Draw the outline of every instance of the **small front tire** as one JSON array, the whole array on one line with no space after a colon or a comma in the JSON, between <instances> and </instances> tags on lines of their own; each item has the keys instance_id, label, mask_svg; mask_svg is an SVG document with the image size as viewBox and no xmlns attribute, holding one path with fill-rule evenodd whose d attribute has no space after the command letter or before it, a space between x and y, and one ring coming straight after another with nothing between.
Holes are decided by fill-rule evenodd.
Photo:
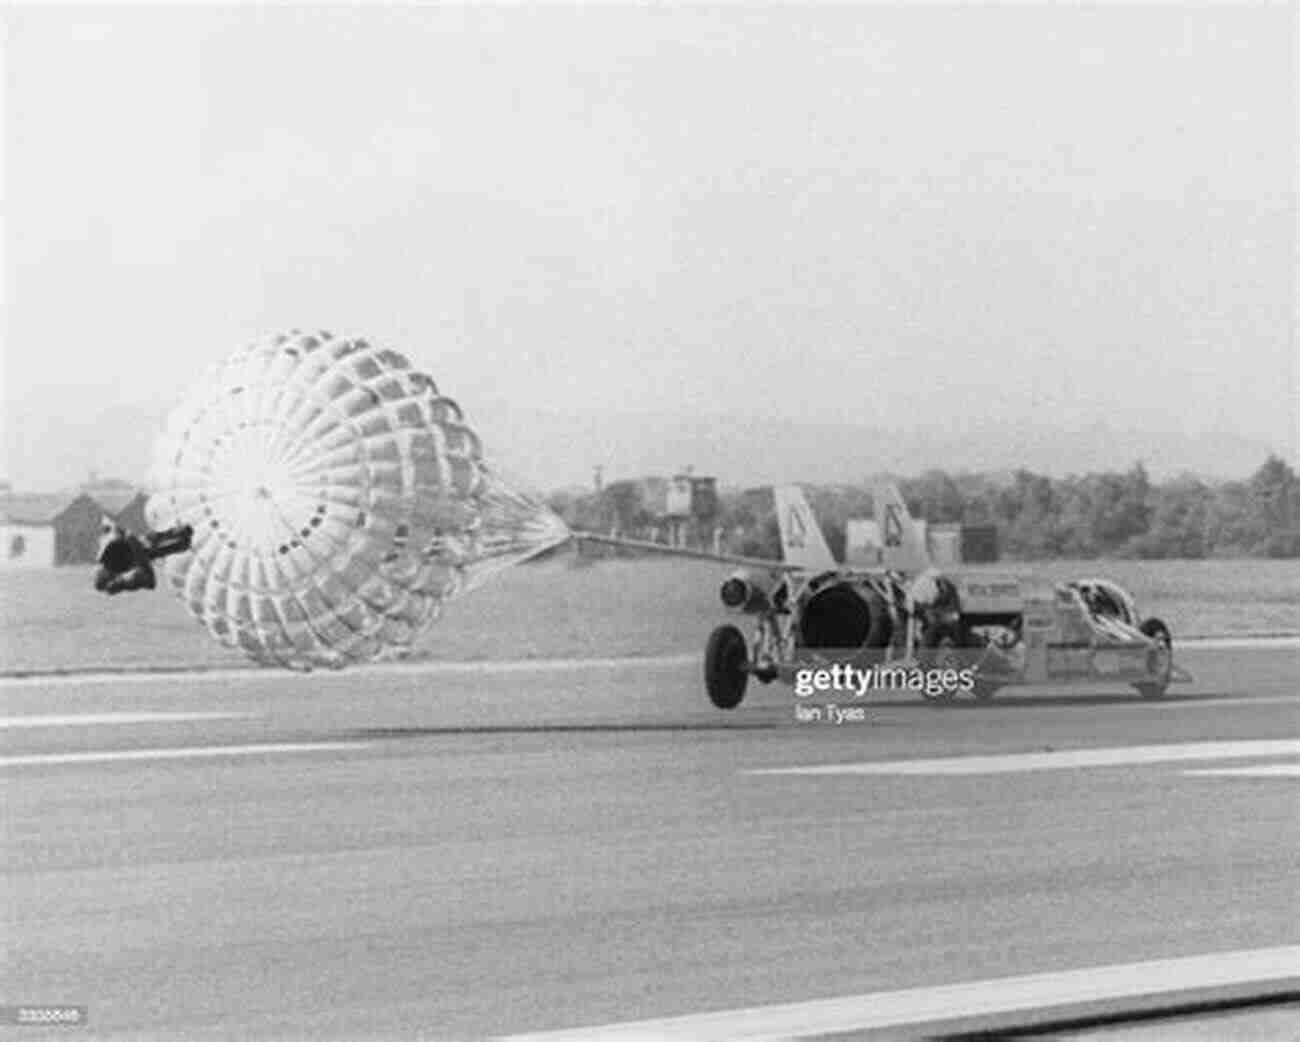
<instances>
[{"instance_id":1,"label":"small front tire","mask_svg":"<svg viewBox=\"0 0 1300 1042\"><path fill-rule=\"evenodd\" d=\"M704 663L705 686L710 700L718 709L734 709L743 699L749 675L747 667L748 649L745 637L736 626L724 625L714 629L707 642Z\"/></svg>"}]
</instances>

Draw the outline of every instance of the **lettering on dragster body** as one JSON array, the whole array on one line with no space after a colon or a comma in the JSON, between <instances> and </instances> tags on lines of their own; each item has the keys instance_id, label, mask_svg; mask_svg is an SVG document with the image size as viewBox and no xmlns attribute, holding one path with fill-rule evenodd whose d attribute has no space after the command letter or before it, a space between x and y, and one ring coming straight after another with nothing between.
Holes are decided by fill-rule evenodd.
<instances>
[{"instance_id":1,"label":"lettering on dragster body","mask_svg":"<svg viewBox=\"0 0 1300 1042\"><path fill-rule=\"evenodd\" d=\"M931 697L950 692L970 693L975 685L975 668L923 669L912 667L874 665L867 669L839 663L829 667L799 669L795 675L794 693L796 698L805 699L821 692L849 693L855 698L864 698L872 691L906 691L923 693Z\"/></svg>"}]
</instances>

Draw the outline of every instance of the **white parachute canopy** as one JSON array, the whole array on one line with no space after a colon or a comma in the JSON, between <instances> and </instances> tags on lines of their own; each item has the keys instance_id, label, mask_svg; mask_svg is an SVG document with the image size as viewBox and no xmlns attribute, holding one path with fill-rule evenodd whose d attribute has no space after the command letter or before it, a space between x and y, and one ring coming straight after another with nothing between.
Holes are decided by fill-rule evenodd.
<instances>
[{"instance_id":1,"label":"white parachute canopy","mask_svg":"<svg viewBox=\"0 0 1300 1042\"><path fill-rule=\"evenodd\" d=\"M152 528L192 525L192 550L167 560L166 575L189 609L217 639L263 663L305 669L402 656L449 601L505 569L568 540L566 525L538 499L508 489L485 467L478 438L451 399L441 396L432 378L413 369L403 355L359 340L294 331L259 340L215 366L174 411L156 448L147 517Z\"/></svg>"}]
</instances>

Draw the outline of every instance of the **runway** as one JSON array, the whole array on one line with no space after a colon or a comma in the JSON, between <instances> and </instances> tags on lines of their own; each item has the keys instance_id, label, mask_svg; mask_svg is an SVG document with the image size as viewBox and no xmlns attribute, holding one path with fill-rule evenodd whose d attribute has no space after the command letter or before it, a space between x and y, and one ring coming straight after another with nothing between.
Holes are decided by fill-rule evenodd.
<instances>
[{"instance_id":1,"label":"runway","mask_svg":"<svg viewBox=\"0 0 1300 1042\"><path fill-rule=\"evenodd\" d=\"M1198 682L1148 704L1128 690L1005 693L989 707L940 708L905 699L870 701L866 724L795 724L789 688L757 686L734 714L707 706L695 662L682 659L283 676L235 670L208 676L107 676L0 683L0 766L4 819L4 983L0 1001L85 1004L90 1022L77 1039L461 1039L586 1029L745 1013L750 1038L783 1009L872 1007L869 997L1067 974L1088 968L1161 965L1229 952L1245 966L1300 944L1299 712L1293 647L1205 647L1182 656Z\"/></svg>"}]
</instances>

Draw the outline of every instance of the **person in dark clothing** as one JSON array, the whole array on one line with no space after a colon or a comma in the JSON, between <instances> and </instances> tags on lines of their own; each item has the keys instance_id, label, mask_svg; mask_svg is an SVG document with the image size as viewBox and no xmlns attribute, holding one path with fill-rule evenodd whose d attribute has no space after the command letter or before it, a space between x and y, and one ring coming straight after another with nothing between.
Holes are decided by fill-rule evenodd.
<instances>
[{"instance_id":1,"label":"person in dark clothing","mask_svg":"<svg viewBox=\"0 0 1300 1042\"><path fill-rule=\"evenodd\" d=\"M172 554L186 552L191 548L193 529L187 525L147 534L142 538L123 529L110 518L105 517L101 526L101 540L94 580L94 588L109 595L143 589L156 588L156 577L152 561Z\"/></svg>"}]
</instances>

